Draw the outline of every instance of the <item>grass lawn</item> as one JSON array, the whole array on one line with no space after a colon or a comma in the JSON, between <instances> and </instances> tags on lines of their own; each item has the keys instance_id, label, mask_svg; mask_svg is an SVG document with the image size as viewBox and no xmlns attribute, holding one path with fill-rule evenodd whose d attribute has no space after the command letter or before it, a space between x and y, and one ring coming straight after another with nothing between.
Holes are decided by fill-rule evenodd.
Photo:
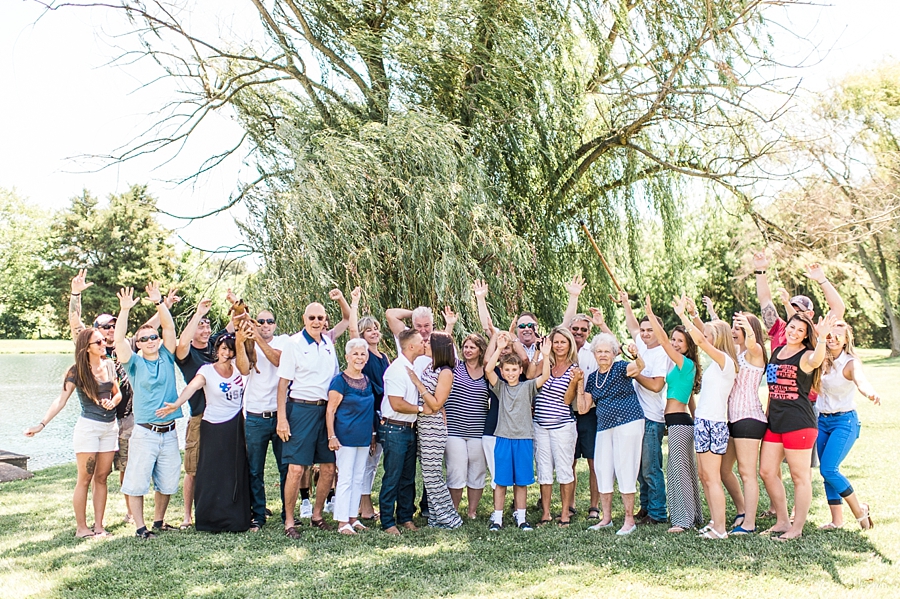
<instances>
[{"instance_id":1,"label":"grass lawn","mask_svg":"<svg viewBox=\"0 0 900 599\"><path fill-rule=\"evenodd\" d=\"M429 597L433 596L594 597L612 593L651 597L793 597L900 597L900 507L895 496L900 469L895 448L900 425L900 360L883 360L884 352L867 352L867 372L883 397L884 406L876 407L859 397L863 433L843 467L863 501L870 503L876 528L863 534L850 517L845 530L818 532L816 526L827 521L828 512L820 477L814 476L814 506L803 539L792 543L776 543L762 536L736 537L723 541L703 541L693 534L667 535L663 526L642 529L627 538L616 538L613 531L597 533L586 530L586 466L581 463L578 495L581 512L568 530L547 526L527 535L511 527L493 535L487 529L489 502L483 499L477 520L454 532L425 530L396 539L374 529L352 539L303 527L299 543L283 537L277 516L258 533L208 535L194 531L166 533L150 542L135 539L132 526L119 524L125 511L115 475L110 478L109 523L114 536L105 540L75 540L71 500L75 474L74 464L42 470L31 480L6 484L0 490L0 597L317 597ZM179 523L182 506L180 494L170 504L169 520ZM277 509L277 486L269 485L270 508ZM615 524L621 526L621 505L616 498ZM529 492L529 506L537 500L536 485ZM529 521L536 521L540 516L529 508ZM273 468L268 480L277 481Z\"/></svg>"},{"instance_id":2,"label":"grass lawn","mask_svg":"<svg viewBox=\"0 0 900 599\"><path fill-rule=\"evenodd\" d=\"M42 340L24 339L0 339L0 354L72 354L74 350L74 344L70 339L52 340L40 339Z\"/></svg>"}]
</instances>

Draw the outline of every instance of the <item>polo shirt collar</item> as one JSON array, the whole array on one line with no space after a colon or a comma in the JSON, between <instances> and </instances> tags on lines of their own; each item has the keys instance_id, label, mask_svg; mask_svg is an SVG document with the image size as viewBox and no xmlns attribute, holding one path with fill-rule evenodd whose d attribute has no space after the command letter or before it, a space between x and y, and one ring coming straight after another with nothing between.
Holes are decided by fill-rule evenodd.
<instances>
[{"instance_id":1,"label":"polo shirt collar","mask_svg":"<svg viewBox=\"0 0 900 599\"><path fill-rule=\"evenodd\" d=\"M303 337L309 345L310 344L319 344L306 330L304 327L301 331ZM322 342L324 342L324 335L322 338Z\"/></svg>"}]
</instances>

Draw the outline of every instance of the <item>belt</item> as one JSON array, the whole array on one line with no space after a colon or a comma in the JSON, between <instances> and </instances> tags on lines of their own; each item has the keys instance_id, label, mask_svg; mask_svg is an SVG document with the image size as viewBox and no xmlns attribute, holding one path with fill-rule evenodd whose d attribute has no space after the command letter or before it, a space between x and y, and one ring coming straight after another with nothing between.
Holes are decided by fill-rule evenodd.
<instances>
[{"instance_id":1,"label":"belt","mask_svg":"<svg viewBox=\"0 0 900 599\"><path fill-rule=\"evenodd\" d=\"M819 413L819 416L826 417L831 417L840 416L851 413L854 410L849 410L851 411L846 411L830 413Z\"/></svg>"},{"instance_id":2,"label":"belt","mask_svg":"<svg viewBox=\"0 0 900 599\"><path fill-rule=\"evenodd\" d=\"M273 418L277 416L277 411L272 410L270 411L266 411L259 413L247 412L248 416L260 417L265 419L269 419Z\"/></svg>"},{"instance_id":3,"label":"belt","mask_svg":"<svg viewBox=\"0 0 900 599\"><path fill-rule=\"evenodd\" d=\"M155 433L167 433L176 429L176 425L173 420L172 422L160 425L148 423L138 423L138 425L151 431Z\"/></svg>"},{"instance_id":4,"label":"belt","mask_svg":"<svg viewBox=\"0 0 900 599\"><path fill-rule=\"evenodd\" d=\"M388 424L405 427L411 428L415 426L415 422L404 421L396 420L388 418L383 418L381 422L384 424Z\"/></svg>"},{"instance_id":5,"label":"belt","mask_svg":"<svg viewBox=\"0 0 900 599\"><path fill-rule=\"evenodd\" d=\"M327 400L307 400L291 398L287 399L292 403L308 405L323 406L327 405Z\"/></svg>"}]
</instances>

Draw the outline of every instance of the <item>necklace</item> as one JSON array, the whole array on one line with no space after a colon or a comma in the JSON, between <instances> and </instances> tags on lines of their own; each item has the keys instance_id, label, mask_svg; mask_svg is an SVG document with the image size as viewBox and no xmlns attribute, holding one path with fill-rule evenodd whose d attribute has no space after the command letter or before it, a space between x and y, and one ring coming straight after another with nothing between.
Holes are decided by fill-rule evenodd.
<instances>
[{"instance_id":1,"label":"necklace","mask_svg":"<svg viewBox=\"0 0 900 599\"><path fill-rule=\"evenodd\" d=\"M604 387L608 377L612 369L612 365L608 370L607 370L602 383L596 387L598 391Z\"/></svg>"}]
</instances>

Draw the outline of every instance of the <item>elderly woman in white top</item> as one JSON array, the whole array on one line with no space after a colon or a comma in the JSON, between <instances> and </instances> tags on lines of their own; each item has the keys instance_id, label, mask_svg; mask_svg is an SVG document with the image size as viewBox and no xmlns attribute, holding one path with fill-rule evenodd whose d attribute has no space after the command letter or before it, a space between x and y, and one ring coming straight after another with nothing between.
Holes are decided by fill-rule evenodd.
<instances>
[{"instance_id":1,"label":"elderly woman in white top","mask_svg":"<svg viewBox=\"0 0 900 599\"><path fill-rule=\"evenodd\" d=\"M818 397L818 426L817 449L828 502L831 513L831 521L819 528L825 530L841 528L843 524L842 500L846 500L853 514L864 530L873 526L868 505L860 502L850 482L839 470L841 462L845 459L860 433L860 424L856 410L855 396L857 389L876 405L880 405L880 397L863 374L862 365L854 351L852 327L843 321L838 321L826 339L827 350L821 382L821 391Z\"/></svg>"}]
</instances>

